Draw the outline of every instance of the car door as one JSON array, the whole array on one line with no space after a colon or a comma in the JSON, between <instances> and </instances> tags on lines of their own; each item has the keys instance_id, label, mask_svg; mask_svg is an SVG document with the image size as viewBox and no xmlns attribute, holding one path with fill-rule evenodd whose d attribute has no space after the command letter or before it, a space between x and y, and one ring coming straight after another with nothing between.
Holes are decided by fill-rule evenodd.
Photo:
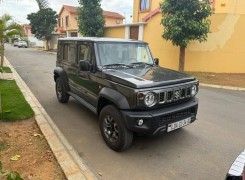
<instances>
[{"instance_id":1,"label":"car door","mask_svg":"<svg viewBox=\"0 0 245 180\"><path fill-rule=\"evenodd\" d=\"M96 107L97 103L97 97L99 93L99 86L97 82L97 78L96 73L93 68L96 66L95 56L93 43L91 42L78 42L77 47L77 60L78 74L76 83L80 93L80 96L85 100L91 104L95 107ZM91 66L91 70L89 71L80 71L79 66L79 61L87 61L89 62Z\"/></svg>"},{"instance_id":2,"label":"car door","mask_svg":"<svg viewBox=\"0 0 245 180\"><path fill-rule=\"evenodd\" d=\"M78 68L76 60L75 42L73 41L65 41L61 43L59 48L62 48L58 51L63 53L59 54L58 55L62 62L62 66L67 75L68 79L68 83L71 90L73 92L76 94L80 94L79 93L77 86L77 80Z\"/></svg>"}]
</instances>

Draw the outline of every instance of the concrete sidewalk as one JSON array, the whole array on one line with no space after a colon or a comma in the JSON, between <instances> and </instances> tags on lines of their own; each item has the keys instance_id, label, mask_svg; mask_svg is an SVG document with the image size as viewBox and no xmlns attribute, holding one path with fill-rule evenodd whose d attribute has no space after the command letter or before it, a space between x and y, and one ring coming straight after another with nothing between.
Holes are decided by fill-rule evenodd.
<instances>
[{"instance_id":1,"label":"concrete sidewalk","mask_svg":"<svg viewBox=\"0 0 245 180\"><path fill-rule=\"evenodd\" d=\"M64 173L68 180L75 180L98 179L89 169L81 158L74 149L68 142L47 113L27 86L6 58L5 57L4 66L10 67L13 73L0 73L0 79L12 80L14 79L23 94L25 98L32 108L35 113L35 118L38 125L46 139L57 160L61 167Z\"/></svg>"},{"instance_id":2,"label":"concrete sidewalk","mask_svg":"<svg viewBox=\"0 0 245 180\"><path fill-rule=\"evenodd\" d=\"M13 80L13 76L12 73L1 73L0 71L0 79L11 80Z\"/></svg>"}]
</instances>

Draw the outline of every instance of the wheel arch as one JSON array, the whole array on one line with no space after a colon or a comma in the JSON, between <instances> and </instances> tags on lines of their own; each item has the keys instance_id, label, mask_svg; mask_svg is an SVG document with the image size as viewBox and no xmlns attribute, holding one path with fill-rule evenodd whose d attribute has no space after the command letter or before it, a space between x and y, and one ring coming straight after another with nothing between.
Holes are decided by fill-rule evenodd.
<instances>
[{"instance_id":1,"label":"wheel arch","mask_svg":"<svg viewBox=\"0 0 245 180\"><path fill-rule=\"evenodd\" d=\"M105 87L100 92L97 105L97 114L99 115L103 107L105 107L107 105L113 104L119 109L130 109L130 107L126 98L124 95L112 89Z\"/></svg>"},{"instance_id":2,"label":"wheel arch","mask_svg":"<svg viewBox=\"0 0 245 180\"><path fill-rule=\"evenodd\" d=\"M59 67L56 67L54 71L54 79L55 83L57 79L58 78L60 77L62 81L64 87L66 91L69 91L70 89L68 82L68 78L66 72L62 69L64 68Z\"/></svg>"}]
</instances>

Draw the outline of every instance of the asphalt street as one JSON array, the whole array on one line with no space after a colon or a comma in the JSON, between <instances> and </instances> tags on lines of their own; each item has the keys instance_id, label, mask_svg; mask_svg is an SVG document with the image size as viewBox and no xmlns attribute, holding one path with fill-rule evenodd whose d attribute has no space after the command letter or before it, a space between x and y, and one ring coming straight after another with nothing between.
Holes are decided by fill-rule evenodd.
<instances>
[{"instance_id":1,"label":"asphalt street","mask_svg":"<svg viewBox=\"0 0 245 180\"><path fill-rule=\"evenodd\" d=\"M45 52L38 51L28 48L27 49L14 47L6 44L6 56L16 70L48 113L54 122L70 143L84 160L91 169L99 178L106 179L137 179L141 180L146 179L207 179L224 179L227 171L235 159L245 148L245 92L207 88L201 87L198 96L199 102L198 120L194 123L178 131L172 132L163 136L155 137L135 136L132 147L126 151L121 153L114 152L107 147L100 134L97 118L94 114L71 98L67 104L62 104L58 102L55 92L55 84L53 78L53 71L55 67L56 56Z\"/></svg>"}]
</instances>

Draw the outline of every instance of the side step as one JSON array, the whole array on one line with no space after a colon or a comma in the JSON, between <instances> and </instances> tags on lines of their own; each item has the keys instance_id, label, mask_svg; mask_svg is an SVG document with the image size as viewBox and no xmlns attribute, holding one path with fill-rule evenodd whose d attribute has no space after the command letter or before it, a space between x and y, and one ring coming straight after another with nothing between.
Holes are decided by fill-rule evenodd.
<instances>
[{"instance_id":1,"label":"side step","mask_svg":"<svg viewBox=\"0 0 245 180\"><path fill-rule=\"evenodd\" d=\"M97 112L96 108L80 97L74 93L69 91L69 92L66 93L68 94L74 98L76 100L82 104L94 113L97 114Z\"/></svg>"}]
</instances>

